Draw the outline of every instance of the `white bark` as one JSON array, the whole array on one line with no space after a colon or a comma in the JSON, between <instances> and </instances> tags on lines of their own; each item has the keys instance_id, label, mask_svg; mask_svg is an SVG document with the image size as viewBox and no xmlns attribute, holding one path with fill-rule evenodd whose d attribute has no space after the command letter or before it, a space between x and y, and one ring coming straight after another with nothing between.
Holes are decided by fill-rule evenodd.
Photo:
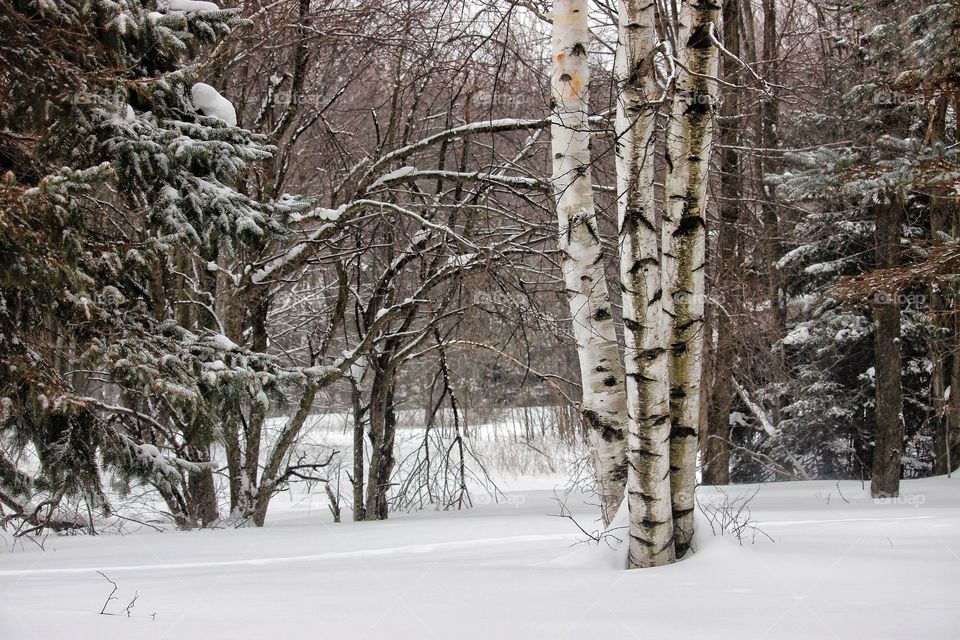
<instances>
[{"instance_id":1,"label":"white bark","mask_svg":"<svg viewBox=\"0 0 960 640\"><path fill-rule=\"evenodd\" d=\"M590 164L590 135L587 111L589 83L587 9L587 0L559 0L554 3L551 89L554 108L552 128L553 180L559 227L559 246L563 259L563 272L570 305L582 379L582 412L587 425L603 507L604 519L608 523L622 500L626 475L625 427L626 419L623 373L606 281L592 191Z\"/></svg>"},{"instance_id":2,"label":"white bark","mask_svg":"<svg viewBox=\"0 0 960 640\"><path fill-rule=\"evenodd\" d=\"M669 391L666 342L667 329L661 303L661 276L656 213L654 152L658 92L654 59L657 45L655 3L651 0L620 0L619 5L619 37L616 66L617 79L620 86L616 125L617 141L618 215L621 290L623 295L626 382L628 417L628 442L629 568L659 566L674 561L674 531L671 505Z\"/></svg>"},{"instance_id":3,"label":"white bark","mask_svg":"<svg viewBox=\"0 0 960 640\"><path fill-rule=\"evenodd\" d=\"M679 7L677 39L678 79L667 135L667 168L662 229L664 310L671 318L669 373L671 389L671 484L676 553L679 558L686 552L693 534L694 498L700 410L703 337L706 200L713 117L717 93L718 51L711 36L719 15L720 6L712 0L682 0Z\"/></svg>"}]
</instances>

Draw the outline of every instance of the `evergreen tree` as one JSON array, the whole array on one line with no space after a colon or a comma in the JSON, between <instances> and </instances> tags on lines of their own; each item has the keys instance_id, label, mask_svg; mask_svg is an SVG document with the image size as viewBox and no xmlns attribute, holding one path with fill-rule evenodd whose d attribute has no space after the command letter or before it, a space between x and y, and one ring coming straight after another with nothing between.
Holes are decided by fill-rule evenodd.
<instances>
[{"instance_id":1,"label":"evergreen tree","mask_svg":"<svg viewBox=\"0 0 960 640\"><path fill-rule=\"evenodd\" d=\"M956 242L933 223L938 207L957 212L956 184L960 166L956 143L956 37L960 29L960 4L953 2L927 2L921 9L869 4L859 19L873 25L854 58L861 67L857 73L868 80L850 88L843 98L848 116L840 119L836 137L854 142L790 156L795 168L773 179L781 196L788 200L813 204L793 234L800 241L780 260L797 320L784 342L794 361L794 385L788 390L782 432L771 442L801 455L816 473L864 477L868 469L880 472L869 456L878 435L875 426L887 414L906 427L905 437L895 435L897 477L901 458L906 475L919 475L931 471L933 434L929 419L937 399L931 397L931 338L946 338L955 345L955 331L936 326L930 315L929 277L891 279L884 274L923 271L916 266L925 260L932 242ZM892 392L877 377L893 356L880 354L888 344L896 347L902 358L897 377L903 390L902 407L879 410L875 398L886 400ZM884 327L885 317L892 318L898 337L876 338L875 329ZM893 254L885 256L875 239L892 232ZM847 283L848 278L870 272L873 277ZM889 220L880 213L895 209L895 217Z\"/></svg>"},{"instance_id":2,"label":"evergreen tree","mask_svg":"<svg viewBox=\"0 0 960 640\"><path fill-rule=\"evenodd\" d=\"M278 383L304 381L303 372L285 374L265 356L245 353L202 316L205 300L184 301L184 282L210 279L188 277L199 263L215 274L217 255L261 246L283 233L285 216L299 205L290 198L261 203L244 194L243 177L251 165L269 160L271 149L263 138L238 127L232 105L211 87L197 81L200 66L186 64L243 21L209 3L170 1L154 10L131 0L3 0L0 18L0 263L2 267L0 319L0 435L9 454L0 458L0 499L35 525L43 524L29 508L30 496L39 491L57 501L64 496L84 495L108 511L100 471L110 469L119 480L148 479L159 488L178 524L192 527L201 515L188 504L192 475L209 473L207 450L223 420L239 419L243 405L259 404Z\"/></svg>"}]
</instances>

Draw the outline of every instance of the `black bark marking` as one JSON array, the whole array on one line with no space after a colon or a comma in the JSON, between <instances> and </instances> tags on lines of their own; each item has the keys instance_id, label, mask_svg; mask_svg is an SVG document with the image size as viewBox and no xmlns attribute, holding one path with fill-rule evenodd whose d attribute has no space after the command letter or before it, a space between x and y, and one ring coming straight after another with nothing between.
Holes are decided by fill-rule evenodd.
<instances>
[{"instance_id":1,"label":"black bark marking","mask_svg":"<svg viewBox=\"0 0 960 640\"><path fill-rule=\"evenodd\" d=\"M638 456L651 459L656 459L661 457L661 454L647 450L643 449L636 449L631 452ZM644 499L649 499L648 497Z\"/></svg>"},{"instance_id":2,"label":"black bark marking","mask_svg":"<svg viewBox=\"0 0 960 640\"><path fill-rule=\"evenodd\" d=\"M655 496L645 493L641 490L632 490L628 492L630 496L634 497L638 497L645 502L654 502L659 500Z\"/></svg>"},{"instance_id":3,"label":"black bark marking","mask_svg":"<svg viewBox=\"0 0 960 640\"><path fill-rule=\"evenodd\" d=\"M693 30L687 42L687 47L698 50L705 50L713 47L710 35L711 24L698 24Z\"/></svg>"},{"instance_id":4,"label":"black bark marking","mask_svg":"<svg viewBox=\"0 0 960 640\"><path fill-rule=\"evenodd\" d=\"M702 228L705 228L705 223L703 217L699 215L686 215L681 217L674 235L676 237L687 237L691 236L697 231Z\"/></svg>"},{"instance_id":5,"label":"black bark marking","mask_svg":"<svg viewBox=\"0 0 960 640\"><path fill-rule=\"evenodd\" d=\"M593 317L595 321L600 322L606 321L612 318L610 311L605 308L600 308L595 312Z\"/></svg>"},{"instance_id":6,"label":"black bark marking","mask_svg":"<svg viewBox=\"0 0 960 640\"><path fill-rule=\"evenodd\" d=\"M654 543L639 536L635 535L631 533L630 536L631 538L641 545L648 548L652 548L655 546Z\"/></svg>"},{"instance_id":7,"label":"black bark marking","mask_svg":"<svg viewBox=\"0 0 960 640\"><path fill-rule=\"evenodd\" d=\"M637 360L649 361L653 361L665 352L665 348L658 347L644 350L637 350L636 355Z\"/></svg>"},{"instance_id":8,"label":"black bark marking","mask_svg":"<svg viewBox=\"0 0 960 640\"><path fill-rule=\"evenodd\" d=\"M656 381L654 378L637 373L631 373L625 375L629 378L637 381L640 383L648 383Z\"/></svg>"},{"instance_id":9,"label":"black bark marking","mask_svg":"<svg viewBox=\"0 0 960 640\"><path fill-rule=\"evenodd\" d=\"M642 258L635 261L629 270L630 275L635 275L640 272L641 272L644 266L656 266L659 262L654 258L648 257L646 258Z\"/></svg>"},{"instance_id":10,"label":"black bark marking","mask_svg":"<svg viewBox=\"0 0 960 640\"><path fill-rule=\"evenodd\" d=\"M628 473L627 466L624 462L623 464L619 464L613 467L609 474L609 478L615 482L625 482Z\"/></svg>"},{"instance_id":11,"label":"black bark marking","mask_svg":"<svg viewBox=\"0 0 960 640\"><path fill-rule=\"evenodd\" d=\"M617 429L608 425L604 424L601 436L605 442L623 441L624 437L622 429Z\"/></svg>"},{"instance_id":12,"label":"black bark marking","mask_svg":"<svg viewBox=\"0 0 960 640\"><path fill-rule=\"evenodd\" d=\"M688 107L685 111L685 115L688 114L694 117L702 117L707 115L710 113L712 100L708 96L705 98L701 97L708 94L703 94L695 93L693 102ZM694 162L699 161L699 158L695 158Z\"/></svg>"},{"instance_id":13,"label":"black bark marking","mask_svg":"<svg viewBox=\"0 0 960 640\"><path fill-rule=\"evenodd\" d=\"M639 206L632 205L627 208L624 219L624 228L630 231L637 229L641 225L651 231L656 231L654 224L648 219L643 208Z\"/></svg>"},{"instance_id":14,"label":"black bark marking","mask_svg":"<svg viewBox=\"0 0 960 640\"><path fill-rule=\"evenodd\" d=\"M695 428L683 426L673 426L670 431L670 435L671 439L692 438L697 438L697 431Z\"/></svg>"},{"instance_id":15,"label":"black bark marking","mask_svg":"<svg viewBox=\"0 0 960 640\"><path fill-rule=\"evenodd\" d=\"M583 411L583 415L592 430L599 432L604 441L611 442L623 440L623 434L622 430L614 427L609 424L598 415L595 411L587 409Z\"/></svg>"}]
</instances>

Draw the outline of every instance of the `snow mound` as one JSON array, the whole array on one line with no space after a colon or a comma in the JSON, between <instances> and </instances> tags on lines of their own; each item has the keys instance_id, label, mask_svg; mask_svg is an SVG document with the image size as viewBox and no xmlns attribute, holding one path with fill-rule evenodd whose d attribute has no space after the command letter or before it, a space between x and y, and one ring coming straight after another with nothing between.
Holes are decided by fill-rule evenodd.
<instances>
[{"instance_id":1,"label":"snow mound","mask_svg":"<svg viewBox=\"0 0 960 640\"><path fill-rule=\"evenodd\" d=\"M161 8L169 11L184 12L220 11L220 7L211 2L196 0L167 0L161 3Z\"/></svg>"},{"instance_id":2,"label":"snow mound","mask_svg":"<svg viewBox=\"0 0 960 640\"><path fill-rule=\"evenodd\" d=\"M204 115L217 118L232 126L236 126L237 120L235 108L229 100L224 97L213 87L204 83L197 83L192 86L191 93L192 100L196 108ZM208 4L210 3L197 2L193 4Z\"/></svg>"},{"instance_id":3,"label":"snow mound","mask_svg":"<svg viewBox=\"0 0 960 640\"><path fill-rule=\"evenodd\" d=\"M213 338L213 342L217 347L226 351L236 351L240 349L239 346L223 334L216 334Z\"/></svg>"}]
</instances>

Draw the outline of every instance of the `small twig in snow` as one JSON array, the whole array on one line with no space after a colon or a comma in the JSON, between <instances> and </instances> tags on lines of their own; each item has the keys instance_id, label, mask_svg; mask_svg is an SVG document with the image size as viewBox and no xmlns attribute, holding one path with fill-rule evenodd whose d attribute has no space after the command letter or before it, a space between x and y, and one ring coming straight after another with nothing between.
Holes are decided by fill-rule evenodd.
<instances>
[{"instance_id":1,"label":"small twig in snow","mask_svg":"<svg viewBox=\"0 0 960 640\"><path fill-rule=\"evenodd\" d=\"M118 585L116 583L103 573L99 571L96 572L100 575L111 584L113 588L104 603L102 608L100 612L101 615L114 615L106 613L106 609L110 601L116 600L115 594L118 589Z\"/></svg>"},{"instance_id":2,"label":"small twig in snow","mask_svg":"<svg viewBox=\"0 0 960 640\"><path fill-rule=\"evenodd\" d=\"M131 616L132 609L134 608L136 602L139 597L139 593L135 591L135 594L133 598L123 610L126 614L128 618Z\"/></svg>"}]
</instances>

